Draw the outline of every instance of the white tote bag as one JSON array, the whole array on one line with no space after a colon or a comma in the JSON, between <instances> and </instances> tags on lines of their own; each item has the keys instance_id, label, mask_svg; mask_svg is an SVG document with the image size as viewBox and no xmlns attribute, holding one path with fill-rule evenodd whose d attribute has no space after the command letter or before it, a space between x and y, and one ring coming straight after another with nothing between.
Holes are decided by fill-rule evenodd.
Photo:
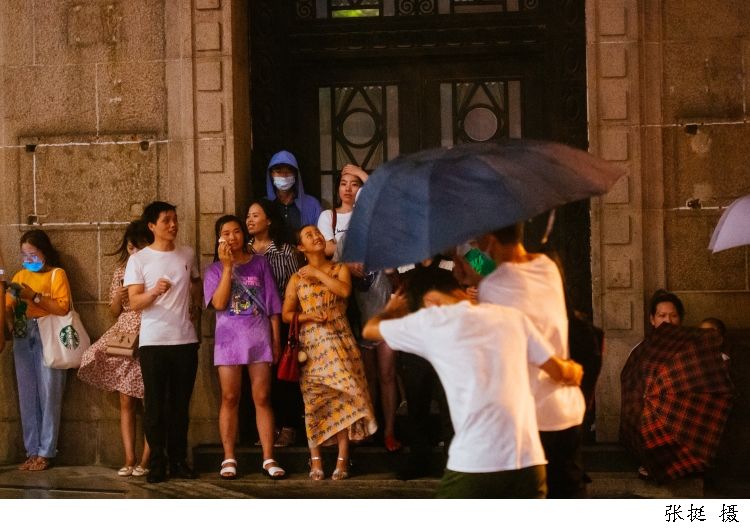
<instances>
[{"instance_id":1,"label":"white tote bag","mask_svg":"<svg viewBox=\"0 0 750 529\"><path fill-rule=\"evenodd\" d=\"M79 368L82 355L90 345L90 339L82 323L79 315L74 309L71 295L71 309L65 316L49 315L37 319L43 349L44 363L47 367L59 369ZM58 269L54 269L51 280L54 285L54 276Z\"/></svg>"}]
</instances>

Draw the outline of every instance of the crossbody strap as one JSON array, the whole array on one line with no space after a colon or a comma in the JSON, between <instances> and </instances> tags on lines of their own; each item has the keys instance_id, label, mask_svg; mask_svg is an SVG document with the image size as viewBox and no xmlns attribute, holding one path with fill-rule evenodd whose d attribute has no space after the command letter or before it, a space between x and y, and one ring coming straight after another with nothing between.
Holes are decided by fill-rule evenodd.
<instances>
[{"instance_id":1,"label":"crossbody strap","mask_svg":"<svg viewBox=\"0 0 750 529\"><path fill-rule=\"evenodd\" d=\"M260 309L264 316L267 316L267 311L265 306L263 302L246 286L241 282L239 277L235 273L234 268L232 271L232 277L236 283L240 286L247 295Z\"/></svg>"}]
</instances>

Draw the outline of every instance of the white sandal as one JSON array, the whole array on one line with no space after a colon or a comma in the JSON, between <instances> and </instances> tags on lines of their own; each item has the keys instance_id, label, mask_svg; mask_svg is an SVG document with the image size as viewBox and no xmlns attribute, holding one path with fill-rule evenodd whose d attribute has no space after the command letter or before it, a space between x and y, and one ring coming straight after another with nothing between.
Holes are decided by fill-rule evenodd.
<instances>
[{"instance_id":1,"label":"white sandal","mask_svg":"<svg viewBox=\"0 0 750 529\"><path fill-rule=\"evenodd\" d=\"M150 469L142 466L139 464L134 467L132 472L132 476L137 477L139 477L147 475L150 471Z\"/></svg>"},{"instance_id":2,"label":"white sandal","mask_svg":"<svg viewBox=\"0 0 750 529\"><path fill-rule=\"evenodd\" d=\"M221 464L221 468L219 474L222 479L235 479L237 475L237 460L230 458L224 460Z\"/></svg>"},{"instance_id":3,"label":"white sandal","mask_svg":"<svg viewBox=\"0 0 750 529\"><path fill-rule=\"evenodd\" d=\"M119 469L117 473L119 477L128 477L132 475L134 470L134 466L126 465Z\"/></svg>"},{"instance_id":4,"label":"white sandal","mask_svg":"<svg viewBox=\"0 0 750 529\"><path fill-rule=\"evenodd\" d=\"M283 479L285 477L285 473L284 469L279 466L277 461L273 459L265 459L262 464L262 469L263 473L273 480Z\"/></svg>"}]
</instances>

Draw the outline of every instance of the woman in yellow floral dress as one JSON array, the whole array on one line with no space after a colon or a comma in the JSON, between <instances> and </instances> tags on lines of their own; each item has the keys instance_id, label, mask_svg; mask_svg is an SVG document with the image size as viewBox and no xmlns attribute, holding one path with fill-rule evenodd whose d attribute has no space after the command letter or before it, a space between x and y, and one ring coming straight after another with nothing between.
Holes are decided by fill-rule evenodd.
<instances>
[{"instance_id":1,"label":"woman in yellow floral dress","mask_svg":"<svg viewBox=\"0 0 750 529\"><path fill-rule=\"evenodd\" d=\"M310 478L317 481L325 478L319 448L324 444L338 443L338 457L332 480L347 479L349 466L349 441L361 440L373 434L377 428L360 354L345 315L347 298L351 292L351 278L347 267L339 263L332 263L325 258L325 239L316 226L302 227L298 235L298 249L304 253L308 264L294 274L287 285L281 316L286 323L292 322L294 314L298 313L300 346L307 356L307 361L301 365L300 382L305 408L305 424L311 454L310 465Z\"/></svg>"}]
</instances>

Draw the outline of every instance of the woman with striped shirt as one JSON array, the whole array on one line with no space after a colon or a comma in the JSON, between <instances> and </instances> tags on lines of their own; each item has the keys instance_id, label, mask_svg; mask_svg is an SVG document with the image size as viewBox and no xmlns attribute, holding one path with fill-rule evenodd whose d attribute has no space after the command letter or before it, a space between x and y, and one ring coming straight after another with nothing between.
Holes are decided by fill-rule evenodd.
<instances>
[{"instance_id":1,"label":"woman with striped shirt","mask_svg":"<svg viewBox=\"0 0 750 529\"><path fill-rule=\"evenodd\" d=\"M246 225L251 236L249 247L250 253L263 255L270 265L280 295L282 300L289 279L303 264L301 254L291 245L283 241L284 222L271 201L265 198L259 198L251 203L246 218ZM277 447L289 446L295 442L296 428L300 426L303 412L302 398L298 383L280 381L274 376L272 391L272 403L277 423L280 427L275 443ZM281 333L282 347L285 342L289 327L282 324Z\"/></svg>"}]
</instances>

